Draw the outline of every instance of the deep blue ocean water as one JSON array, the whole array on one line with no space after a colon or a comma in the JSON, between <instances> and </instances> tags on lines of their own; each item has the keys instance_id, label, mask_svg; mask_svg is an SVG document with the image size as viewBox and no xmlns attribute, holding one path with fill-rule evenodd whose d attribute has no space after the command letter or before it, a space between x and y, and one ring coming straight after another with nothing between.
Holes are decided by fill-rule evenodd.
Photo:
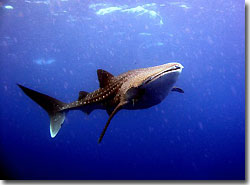
<instances>
[{"instance_id":1,"label":"deep blue ocean water","mask_svg":"<svg viewBox=\"0 0 250 185\"><path fill-rule=\"evenodd\" d=\"M0 161L2 178L17 179L119 179L202 180L233 180L245 179L245 12L244 1L225 0L197 1L157 0L139 1L91 1L69 0L8 0L0 3ZM17 87L16 82L65 102L77 100L79 90L92 91L99 87L96 69L104 69L115 75L137 68L149 67L170 62L179 62L185 67L176 85L184 90L184 94L173 92L160 104L149 109L132 111L122 110L113 119L101 144L97 144L98 138L108 118L107 112L99 109L87 116L80 111L69 112L62 128L57 136L52 140L49 131L49 118L46 112L30 99Z\"/></svg>"}]
</instances>

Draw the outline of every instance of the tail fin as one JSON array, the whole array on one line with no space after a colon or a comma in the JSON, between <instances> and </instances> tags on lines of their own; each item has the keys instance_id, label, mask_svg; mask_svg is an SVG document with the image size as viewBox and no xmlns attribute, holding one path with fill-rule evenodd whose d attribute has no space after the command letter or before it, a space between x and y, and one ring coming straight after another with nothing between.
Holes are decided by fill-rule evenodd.
<instances>
[{"instance_id":1,"label":"tail fin","mask_svg":"<svg viewBox=\"0 0 250 185\"><path fill-rule=\"evenodd\" d=\"M38 104L44 109L46 110L50 118L50 133L52 138L54 138L56 136L60 129L65 119L65 110L61 110L66 104L56 99L41 93L35 91L18 84L17 84L27 96L28 96L34 101Z\"/></svg>"}]
</instances>

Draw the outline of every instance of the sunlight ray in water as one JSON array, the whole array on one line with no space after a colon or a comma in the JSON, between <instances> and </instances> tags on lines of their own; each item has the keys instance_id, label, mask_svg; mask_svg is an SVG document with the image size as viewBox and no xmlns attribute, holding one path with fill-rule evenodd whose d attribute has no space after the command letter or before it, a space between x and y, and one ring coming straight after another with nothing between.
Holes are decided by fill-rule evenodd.
<instances>
[{"instance_id":1,"label":"sunlight ray in water","mask_svg":"<svg viewBox=\"0 0 250 185\"><path fill-rule=\"evenodd\" d=\"M46 65L51 64L55 62L55 59L50 59L40 58L33 61L33 62L39 65Z\"/></svg>"},{"instance_id":2,"label":"sunlight ray in water","mask_svg":"<svg viewBox=\"0 0 250 185\"><path fill-rule=\"evenodd\" d=\"M133 7L129 7L125 5L123 6L114 6L107 4L99 3L97 4L91 4L89 7L89 8L94 10L97 15L104 15L113 13L117 12L122 13L135 14L133 15L139 16L148 15L149 17L150 18L158 22L159 25L163 25L163 20L159 13L156 11L157 7L156 3L146 4Z\"/></svg>"}]
</instances>

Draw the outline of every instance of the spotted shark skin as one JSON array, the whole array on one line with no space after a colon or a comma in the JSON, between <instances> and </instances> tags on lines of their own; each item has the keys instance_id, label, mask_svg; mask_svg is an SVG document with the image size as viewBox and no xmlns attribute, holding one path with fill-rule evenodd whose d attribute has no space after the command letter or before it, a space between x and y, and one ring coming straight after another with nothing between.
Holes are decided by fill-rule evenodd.
<instances>
[{"instance_id":1,"label":"spotted shark skin","mask_svg":"<svg viewBox=\"0 0 250 185\"><path fill-rule=\"evenodd\" d=\"M46 110L50 117L50 133L52 138L56 136L60 129L65 119L67 112L73 110L81 110L87 114L89 114L96 109L102 109L107 111L109 118L99 138L98 142L100 143L109 125L111 120L118 111L124 109L132 110L149 108L158 104L163 101L170 91L175 91L181 93L185 92L181 89L174 86L179 76L182 71L183 67L180 63L169 63L161 65L147 68L136 69L123 73L118 76L114 76L108 72L101 69L97 70L97 73L100 84L100 88L90 93L84 91L80 91L78 100L70 103L64 103L56 99L49 96L30 89L19 84L17 84L23 91L28 96Z\"/></svg>"}]
</instances>

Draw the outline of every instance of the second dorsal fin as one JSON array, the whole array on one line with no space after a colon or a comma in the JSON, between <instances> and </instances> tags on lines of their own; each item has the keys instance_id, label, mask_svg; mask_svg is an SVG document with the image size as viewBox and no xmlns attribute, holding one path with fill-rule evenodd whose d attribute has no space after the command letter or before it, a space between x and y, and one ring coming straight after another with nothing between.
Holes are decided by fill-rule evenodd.
<instances>
[{"instance_id":1,"label":"second dorsal fin","mask_svg":"<svg viewBox=\"0 0 250 185\"><path fill-rule=\"evenodd\" d=\"M113 75L106 71L101 69L98 69L97 72L99 82L100 86L100 88L104 88L109 82L110 80L113 76Z\"/></svg>"},{"instance_id":2,"label":"second dorsal fin","mask_svg":"<svg viewBox=\"0 0 250 185\"><path fill-rule=\"evenodd\" d=\"M89 92L84 91L80 91L79 94L78 100L80 100L86 97L88 93Z\"/></svg>"}]
</instances>

